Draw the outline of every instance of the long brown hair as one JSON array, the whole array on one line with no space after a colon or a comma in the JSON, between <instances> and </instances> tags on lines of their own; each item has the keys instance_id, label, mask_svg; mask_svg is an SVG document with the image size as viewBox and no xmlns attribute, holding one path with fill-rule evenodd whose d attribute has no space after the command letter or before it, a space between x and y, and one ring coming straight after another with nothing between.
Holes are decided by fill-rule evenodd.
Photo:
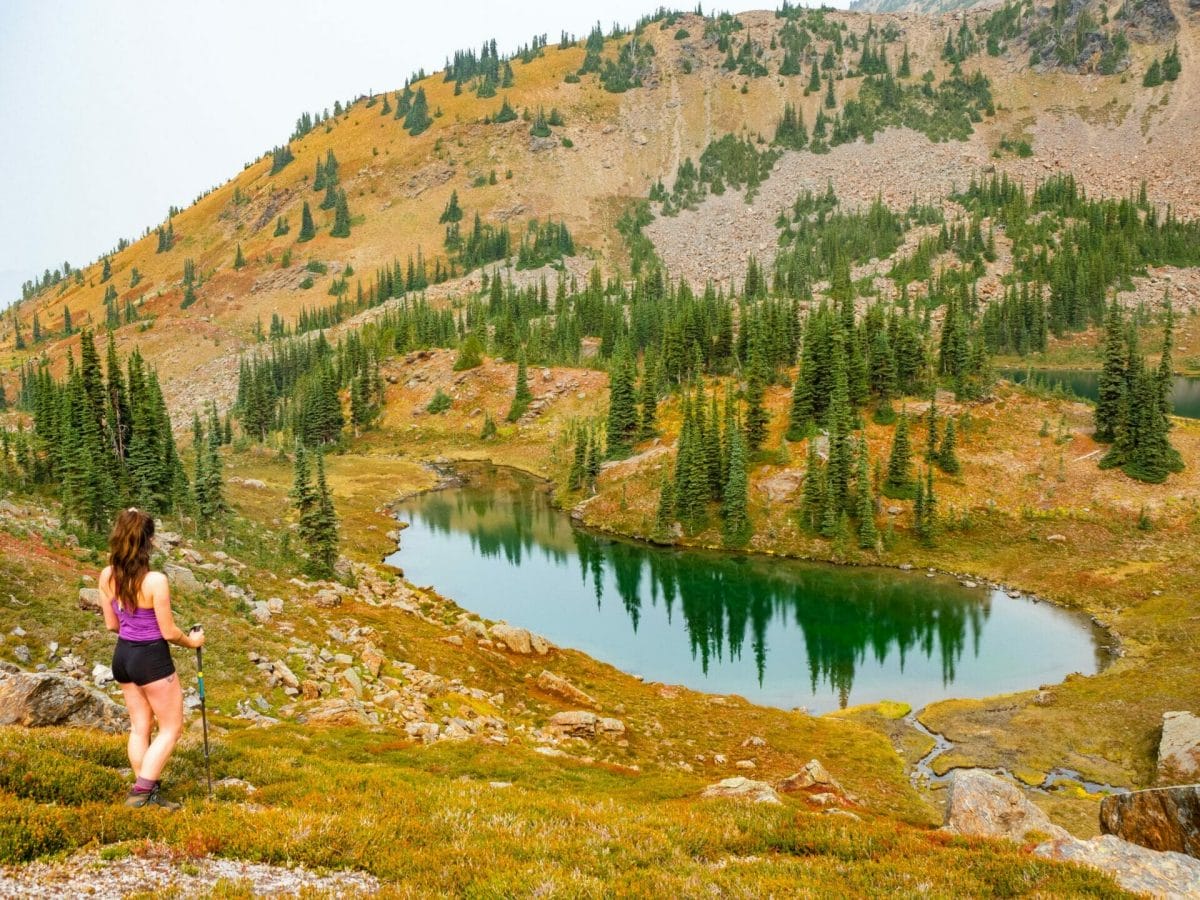
<instances>
[{"instance_id":1,"label":"long brown hair","mask_svg":"<svg viewBox=\"0 0 1200 900\"><path fill-rule=\"evenodd\" d=\"M132 613L137 607L137 598L142 581L149 570L149 561L155 522L150 515L135 508L129 508L119 514L109 538L111 577L116 597L125 611Z\"/></svg>"}]
</instances>

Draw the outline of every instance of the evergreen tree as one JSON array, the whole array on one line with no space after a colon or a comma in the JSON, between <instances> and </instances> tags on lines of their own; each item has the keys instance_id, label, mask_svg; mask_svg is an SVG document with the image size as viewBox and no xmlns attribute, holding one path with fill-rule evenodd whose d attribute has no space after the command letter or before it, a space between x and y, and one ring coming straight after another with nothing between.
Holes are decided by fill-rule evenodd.
<instances>
[{"instance_id":1,"label":"evergreen tree","mask_svg":"<svg viewBox=\"0 0 1200 900\"><path fill-rule=\"evenodd\" d=\"M494 420L489 413L485 412L484 419L480 435L480 440L489 440L495 437L498 433L498 429Z\"/></svg>"},{"instance_id":2,"label":"evergreen tree","mask_svg":"<svg viewBox=\"0 0 1200 900\"><path fill-rule=\"evenodd\" d=\"M587 458L588 440L586 432L581 431L576 438L572 465L569 472L567 486L569 491L579 490L584 484L587 474Z\"/></svg>"},{"instance_id":3,"label":"evergreen tree","mask_svg":"<svg viewBox=\"0 0 1200 900\"><path fill-rule=\"evenodd\" d=\"M327 482L323 454L318 452L316 471L316 497L315 510L311 515L308 530L310 541L307 546L309 557L308 571L311 576L319 578L328 578L333 576L338 556L339 524L332 498Z\"/></svg>"},{"instance_id":4,"label":"evergreen tree","mask_svg":"<svg viewBox=\"0 0 1200 900\"><path fill-rule=\"evenodd\" d=\"M638 416L635 383L636 374L633 359L627 347L623 347L614 358L610 373L609 402L607 421L607 447L610 458L626 455L632 447L638 432Z\"/></svg>"},{"instance_id":5,"label":"evergreen tree","mask_svg":"<svg viewBox=\"0 0 1200 900\"><path fill-rule=\"evenodd\" d=\"M412 101L411 106L404 120L404 128L414 137L418 136L430 127L432 120L429 115L426 95L423 88L418 88Z\"/></svg>"},{"instance_id":6,"label":"evergreen tree","mask_svg":"<svg viewBox=\"0 0 1200 900\"><path fill-rule=\"evenodd\" d=\"M931 393L926 419L927 432L926 455L926 461L931 462L936 459L939 442L938 415L936 401L936 386Z\"/></svg>"},{"instance_id":7,"label":"evergreen tree","mask_svg":"<svg viewBox=\"0 0 1200 900\"><path fill-rule=\"evenodd\" d=\"M748 494L746 449L740 433L735 430L732 436L732 443L729 449L729 474L723 490L722 513L722 531L724 543L728 546L740 546L748 540L751 530L747 507Z\"/></svg>"},{"instance_id":8,"label":"evergreen tree","mask_svg":"<svg viewBox=\"0 0 1200 900\"><path fill-rule=\"evenodd\" d=\"M1163 84L1163 75L1160 61L1156 58L1150 65L1144 75L1143 82L1143 87L1155 87Z\"/></svg>"},{"instance_id":9,"label":"evergreen tree","mask_svg":"<svg viewBox=\"0 0 1200 900\"><path fill-rule=\"evenodd\" d=\"M350 237L351 218L344 190L338 190L335 205L334 222L330 232L331 237Z\"/></svg>"},{"instance_id":10,"label":"evergreen tree","mask_svg":"<svg viewBox=\"0 0 1200 900\"><path fill-rule=\"evenodd\" d=\"M296 242L306 242L312 240L315 236L315 226L310 208L308 202L304 201L302 208L301 221L301 228Z\"/></svg>"},{"instance_id":11,"label":"evergreen tree","mask_svg":"<svg viewBox=\"0 0 1200 900\"><path fill-rule=\"evenodd\" d=\"M299 537L305 546L311 545L312 535L306 530L311 521L310 517L316 507L317 496L312 484L308 454L303 445L298 444L295 451L293 471L293 484L289 497L293 507L297 512L299 524Z\"/></svg>"},{"instance_id":12,"label":"evergreen tree","mask_svg":"<svg viewBox=\"0 0 1200 900\"><path fill-rule=\"evenodd\" d=\"M1165 81L1174 82L1178 77L1181 72L1181 65L1177 41L1164 57L1162 67L1162 75Z\"/></svg>"},{"instance_id":13,"label":"evergreen tree","mask_svg":"<svg viewBox=\"0 0 1200 900\"><path fill-rule=\"evenodd\" d=\"M459 205L457 191L452 189L452 193L448 202L439 219L439 224L452 224L460 221L463 216L463 211Z\"/></svg>"},{"instance_id":14,"label":"evergreen tree","mask_svg":"<svg viewBox=\"0 0 1200 900\"><path fill-rule=\"evenodd\" d=\"M520 419L528 407L532 399L532 394L528 384L527 365L525 351L523 347L518 356L515 388L513 400L506 418L508 422L512 423Z\"/></svg>"},{"instance_id":15,"label":"evergreen tree","mask_svg":"<svg viewBox=\"0 0 1200 900\"><path fill-rule=\"evenodd\" d=\"M859 521L858 539L860 548L867 549L875 548L880 537L875 523L875 505L871 489L869 457L865 440L860 450L857 481L858 497L856 514Z\"/></svg>"},{"instance_id":16,"label":"evergreen tree","mask_svg":"<svg viewBox=\"0 0 1200 900\"><path fill-rule=\"evenodd\" d=\"M658 506L656 511L655 528L655 537L659 540L666 540L670 535L672 525L675 520L675 507L676 503L673 483L669 476L664 474L661 482Z\"/></svg>"},{"instance_id":17,"label":"evergreen tree","mask_svg":"<svg viewBox=\"0 0 1200 900\"><path fill-rule=\"evenodd\" d=\"M824 468L817 452L815 440L810 438L808 442L807 460L804 479L801 512L801 519L804 526L811 530L815 531L820 527L821 519L826 503Z\"/></svg>"},{"instance_id":18,"label":"evergreen tree","mask_svg":"<svg viewBox=\"0 0 1200 900\"><path fill-rule=\"evenodd\" d=\"M235 270L239 270L246 264L241 245L239 242L236 247L235 260L234 258L233 266Z\"/></svg>"},{"instance_id":19,"label":"evergreen tree","mask_svg":"<svg viewBox=\"0 0 1200 900\"><path fill-rule=\"evenodd\" d=\"M212 431L197 452L198 466L195 476L195 497L197 517L203 531L210 531L213 525L227 510L222 487L222 464L218 449L220 441L220 432L214 435Z\"/></svg>"},{"instance_id":20,"label":"evergreen tree","mask_svg":"<svg viewBox=\"0 0 1200 900\"><path fill-rule=\"evenodd\" d=\"M952 475L960 473L960 465L956 455L956 430L954 418L948 418L946 424L937 457L938 466L945 472Z\"/></svg>"},{"instance_id":21,"label":"evergreen tree","mask_svg":"<svg viewBox=\"0 0 1200 900\"><path fill-rule=\"evenodd\" d=\"M593 436L589 438L585 469L585 483L594 491L601 469L602 448L598 437Z\"/></svg>"},{"instance_id":22,"label":"evergreen tree","mask_svg":"<svg viewBox=\"0 0 1200 900\"><path fill-rule=\"evenodd\" d=\"M896 499L907 499L913 497L916 485L911 468L911 448L907 413L902 413L896 428L888 463L886 477L883 487L883 495Z\"/></svg>"}]
</instances>

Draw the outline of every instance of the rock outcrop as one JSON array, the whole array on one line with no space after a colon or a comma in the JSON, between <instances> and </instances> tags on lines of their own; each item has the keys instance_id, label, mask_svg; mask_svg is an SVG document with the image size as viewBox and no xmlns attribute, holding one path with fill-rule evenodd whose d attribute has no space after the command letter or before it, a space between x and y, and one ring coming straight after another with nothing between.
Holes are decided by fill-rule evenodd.
<instances>
[{"instance_id":1,"label":"rock outcrop","mask_svg":"<svg viewBox=\"0 0 1200 900\"><path fill-rule=\"evenodd\" d=\"M1049 835L1050 839L1040 842L1033 852L1045 858L1087 865L1108 873L1126 890L1163 897L1188 897L1200 895L1200 861L1182 853L1149 849L1109 833L1083 842L1050 821L1046 814L1028 801L1016 786L984 770L959 770L952 777L946 812L946 828L962 834L1006 838L1019 842ZM1107 797L1105 805L1119 797Z\"/></svg>"},{"instance_id":2,"label":"rock outcrop","mask_svg":"<svg viewBox=\"0 0 1200 900\"><path fill-rule=\"evenodd\" d=\"M1200 784L1150 789L1104 797L1100 810L1101 831L1154 850L1179 852L1200 858Z\"/></svg>"},{"instance_id":3,"label":"rock outcrop","mask_svg":"<svg viewBox=\"0 0 1200 900\"><path fill-rule=\"evenodd\" d=\"M1084 841L1068 837L1047 842L1035 848L1034 853L1045 858L1087 865L1111 874L1120 886L1130 891L1159 897L1180 898L1200 896L1200 862L1182 854L1156 851L1130 843L1112 835L1105 835Z\"/></svg>"},{"instance_id":4,"label":"rock outcrop","mask_svg":"<svg viewBox=\"0 0 1200 900\"><path fill-rule=\"evenodd\" d=\"M1007 838L1020 843L1033 837L1062 839L1071 837L1063 828L1052 823L1044 812L1029 801L1015 785L987 771L976 769L957 770L951 779L947 801L945 827L960 834Z\"/></svg>"},{"instance_id":5,"label":"rock outcrop","mask_svg":"<svg viewBox=\"0 0 1200 900\"><path fill-rule=\"evenodd\" d=\"M592 712L584 710L574 710L556 713L548 720L547 729L558 736L567 737L591 738L596 736L616 738L623 737L626 730L624 723L615 718L601 717Z\"/></svg>"},{"instance_id":6,"label":"rock outcrop","mask_svg":"<svg viewBox=\"0 0 1200 900\"><path fill-rule=\"evenodd\" d=\"M19 725L29 727L54 726L77 726L97 728L112 733L117 733L128 729L127 714L123 708L85 683L57 673L33 673L23 671L13 666L4 666L0 671L0 725Z\"/></svg>"},{"instance_id":7,"label":"rock outcrop","mask_svg":"<svg viewBox=\"0 0 1200 900\"><path fill-rule=\"evenodd\" d=\"M1158 753L1158 778L1160 783L1188 783L1200 781L1200 717L1185 711L1170 711L1163 714L1162 731Z\"/></svg>"},{"instance_id":8,"label":"rock outcrop","mask_svg":"<svg viewBox=\"0 0 1200 900\"><path fill-rule=\"evenodd\" d=\"M768 783L738 776L725 779L704 789L701 796L705 798L724 798L756 803L782 804L781 799L774 789Z\"/></svg>"}]
</instances>

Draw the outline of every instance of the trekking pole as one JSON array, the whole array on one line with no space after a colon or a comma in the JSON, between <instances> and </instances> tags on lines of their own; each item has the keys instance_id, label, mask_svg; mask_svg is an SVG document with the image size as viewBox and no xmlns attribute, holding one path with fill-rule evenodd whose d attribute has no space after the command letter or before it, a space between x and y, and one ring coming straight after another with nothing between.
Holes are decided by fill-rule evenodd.
<instances>
[{"instance_id":1,"label":"trekking pole","mask_svg":"<svg viewBox=\"0 0 1200 900\"><path fill-rule=\"evenodd\" d=\"M208 798L212 799L212 787L210 763L210 757L206 709L204 678L202 656L202 648L196 647L198 689L202 718L203 742ZM200 625L194 625L190 631L194 632L201 629Z\"/></svg>"}]
</instances>

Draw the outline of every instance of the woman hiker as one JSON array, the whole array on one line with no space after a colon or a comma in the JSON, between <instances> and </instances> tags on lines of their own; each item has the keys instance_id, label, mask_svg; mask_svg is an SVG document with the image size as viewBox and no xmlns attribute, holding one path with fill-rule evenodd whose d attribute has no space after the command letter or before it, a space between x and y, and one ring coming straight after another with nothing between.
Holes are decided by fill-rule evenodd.
<instances>
[{"instance_id":1,"label":"woman hiker","mask_svg":"<svg viewBox=\"0 0 1200 900\"><path fill-rule=\"evenodd\" d=\"M108 630L119 634L112 664L113 676L122 689L131 724L127 755L136 778L125 804L132 807L155 806L175 810L179 805L160 796L161 774L181 734L183 722L183 695L167 642L194 649L203 646L205 639L202 629L185 634L174 622L168 581L163 573L150 571L149 561L154 530L153 517L135 507L120 513L109 537L110 563L100 574L101 607ZM157 721L157 734L151 741L152 722Z\"/></svg>"}]
</instances>

